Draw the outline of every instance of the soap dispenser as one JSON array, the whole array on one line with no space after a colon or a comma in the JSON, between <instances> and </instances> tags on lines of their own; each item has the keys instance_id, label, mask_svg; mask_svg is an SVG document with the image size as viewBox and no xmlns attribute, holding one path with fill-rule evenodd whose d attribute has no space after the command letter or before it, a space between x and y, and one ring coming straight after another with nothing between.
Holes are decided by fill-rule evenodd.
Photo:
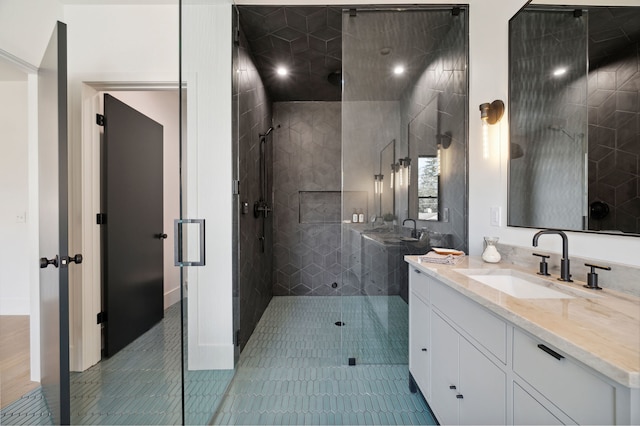
<instances>
[{"instance_id":1,"label":"soap dispenser","mask_svg":"<svg viewBox=\"0 0 640 426\"><path fill-rule=\"evenodd\" d=\"M358 221L359 223L363 223L365 222L363 210L361 209L359 209L358 214Z\"/></svg>"},{"instance_id":2,"label":"soap dispenser","mask_svg":"<svg viewBox=\"0 0 640 426\"><path fill-rule=\"evenodd\" d=\"M358 214L355 208L353 209L352 218L352 223L358 223Z\"/></svg>"},{"instance_id":3,"label":"soap dispenser","mask_svg":"<svg viewBox=\"0 0 640 426\"><path fill-rule=\"evenodd\" d=\"M485 262L492 263L496 263L501 260L501 256L497 249L495 245L499 239L498 237L484 237L485 244L485 248L482 254L482 258Z\"/></svg>"}]
</instances>

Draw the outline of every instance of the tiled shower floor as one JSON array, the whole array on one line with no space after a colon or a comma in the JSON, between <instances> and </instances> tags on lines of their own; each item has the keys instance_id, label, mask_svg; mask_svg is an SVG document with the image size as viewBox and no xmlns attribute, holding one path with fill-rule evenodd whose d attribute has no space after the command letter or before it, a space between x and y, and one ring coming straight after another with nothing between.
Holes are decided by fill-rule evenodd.
<instances>
[{"instance_id":1,"label":"tiled shower floor","mask_svg":"<svg viewBox=\"0 0 640 426\"><path fill-rule=\"evenodd\" d=\"M225 394L225 387L233 372L227 371L187 372L185 390L186 424L207 424L210 420L213 409L223 396L213 424L435 424L423 398L408 391L407 344L407 305L397 296L358 297L283 296L274 297L242 353L235 376ZM72 424L176 424L180 422L180 385L179 304L166 310L163 321L115 356L82 373L72 373ZM2 410L0 424L51 424L40 390L36 390ZM357 366L346 366L349 357L356 357ZM345 323L340 327L334 324L338 321ZM365 361L376 365L363 365Z\"/></svg>"},{"instance_id":2,"label":"tiled shower floor","mask_svg":"<svg viewBox=\"0 0 640 426\"><path fill-rule=\"evenodd\" d=\"M436 424L422 398L408 391L407 342L407 305L399 296L351 297L284 296L273 298L243 352L236 374L214 419L214 424L254 424L367 425ZM354 357L359 365L346 366L349 357ZM361 362L381 362L375 365L362 365ZM340 327L334 324L338 321L345 323Z\"/></svg>"}]
</instances>

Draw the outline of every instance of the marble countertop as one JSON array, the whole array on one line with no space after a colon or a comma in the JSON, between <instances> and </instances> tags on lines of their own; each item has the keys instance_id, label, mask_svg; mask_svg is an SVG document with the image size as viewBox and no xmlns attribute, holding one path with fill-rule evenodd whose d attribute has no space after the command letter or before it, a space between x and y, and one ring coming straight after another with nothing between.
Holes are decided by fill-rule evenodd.
<instances>
[{"instance_id":1,"label":"marble countertop","mask_svg":"<svg viewBox=\"0 0 640 426\"><path fill-rule=\"evenodd\" d=\"M419 239L410 237L401 232L400 230L405 230L405 228L391 227L372 227L368 224L348 224L352 229L361 234L361 236L374 242L386 246L401 246L409 244L422 248L427 246L427 241L420 241ZM408 227L405 232L409 232Z\"/></svg>"},{"instance_id":2,"label":"marble countertop","mask_svg":"<svg viewBox=\"0 0 640 426\"><path fill-rule=\"evenodd\" d=\"M516 265L503 263L493 264L484 263L480 257L470 256L455 265L446 265L418 262L418 256L405 256L406 261L426 274L432 276L517 326L536 336L616 382L630 388L640 388L640 298L605 288L600 291L585 289L582 282L565 283L557 281L555 277L545 278ZM520 299L494 289L456 271L458 269L482 269L488 271L496 268L516 270L530 274L535 280L543 280L544 284L574 296L569 299Z\"/></svg>"}]
</instances>

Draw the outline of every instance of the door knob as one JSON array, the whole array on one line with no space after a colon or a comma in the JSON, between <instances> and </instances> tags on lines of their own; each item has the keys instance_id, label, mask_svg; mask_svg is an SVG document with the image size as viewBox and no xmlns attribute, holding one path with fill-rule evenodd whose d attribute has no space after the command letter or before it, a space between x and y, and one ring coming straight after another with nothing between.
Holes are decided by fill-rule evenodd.
<instances>
[{"instance_id":1,"label":"door knob","mask_svg":"<svg viewBox=\"0 0 640 426\"><path fill-rule=\"evenodd\" d=\"M59 258L57 254L54 258L50 259L48 259L45 257L40 258L40 268L46 268L50 265L52 265L57 268L59 263Z\"/></svg>"},{"instance_id":2,"label":"door knob","mask_svg":"<svg viewBox=\"0 0 640 426\"><path fill-rule=\"evenodd\" d=\"M68 263L74 262L74 263L78 264L82 263L83 258L81 254L76 254L75 256L67 258Z\"/></svg>"},{"instance_id":3,"label":"door knob","mask_svg":"<svg viewBox=\"0 0 640 426\"><path fill-rule=\"evenodd\" d=\"M160 239L166 239L168 237L166 233L161 233L156 236Z\"/></svg>"}]
</instances>

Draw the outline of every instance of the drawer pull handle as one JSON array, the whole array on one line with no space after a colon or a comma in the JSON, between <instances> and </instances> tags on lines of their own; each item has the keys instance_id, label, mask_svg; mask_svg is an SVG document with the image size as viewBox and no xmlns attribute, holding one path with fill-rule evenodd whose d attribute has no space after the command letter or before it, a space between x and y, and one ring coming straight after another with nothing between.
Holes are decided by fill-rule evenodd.
<instances>
[{"instance_id":1,"label":"drawer pull handle","mask_svg":"<svg viewBox=\"0 0 640 426\"><path fill-rule=\"evenodd\" d=\"M463 395L461 394L457 394L456 397L458 399L463 399Z\"/></svg>"},{"instance_id":2,"label":"drawer pull handle","mask_svg":"<svg viewBox=\"0 0 640 426\"><path fill-rule=\"evenodd\" d=\"M421 351L426 352L427 352L427 348L422 348Z\"/></svg>"},{"instance_id":3,"label":"drawer pull handle","mask_svg":"<svg viewBox=\"0 0 640 426\"><path fill-rule=\"evenodd\" d=\"M450 384L449 389L455 390L456 388L456 386L455 385L451 385Z\"/></svg>"},{"instance_id":4,"label":"drawer pull handle","mask_svg":"<svg viewBox=\"0 0 640 426\"><path fill-rule=\"evenodd\" d=\"M422 274L420 273L422 272L416 269L414 269L414 272L418 274Z\"/></svg>"},{"instance_id":5,"label":"drawer pull handle","mask_svg":"<svg viewBox=\"0 0 640 426\"><path fill-rule=\"evenodd\" d=\"M558 360L560 360L564 358L562 355L554 351L543 344L539 344L536 346L548 354L552 356Z\"/></svg>"}]
</instances>

